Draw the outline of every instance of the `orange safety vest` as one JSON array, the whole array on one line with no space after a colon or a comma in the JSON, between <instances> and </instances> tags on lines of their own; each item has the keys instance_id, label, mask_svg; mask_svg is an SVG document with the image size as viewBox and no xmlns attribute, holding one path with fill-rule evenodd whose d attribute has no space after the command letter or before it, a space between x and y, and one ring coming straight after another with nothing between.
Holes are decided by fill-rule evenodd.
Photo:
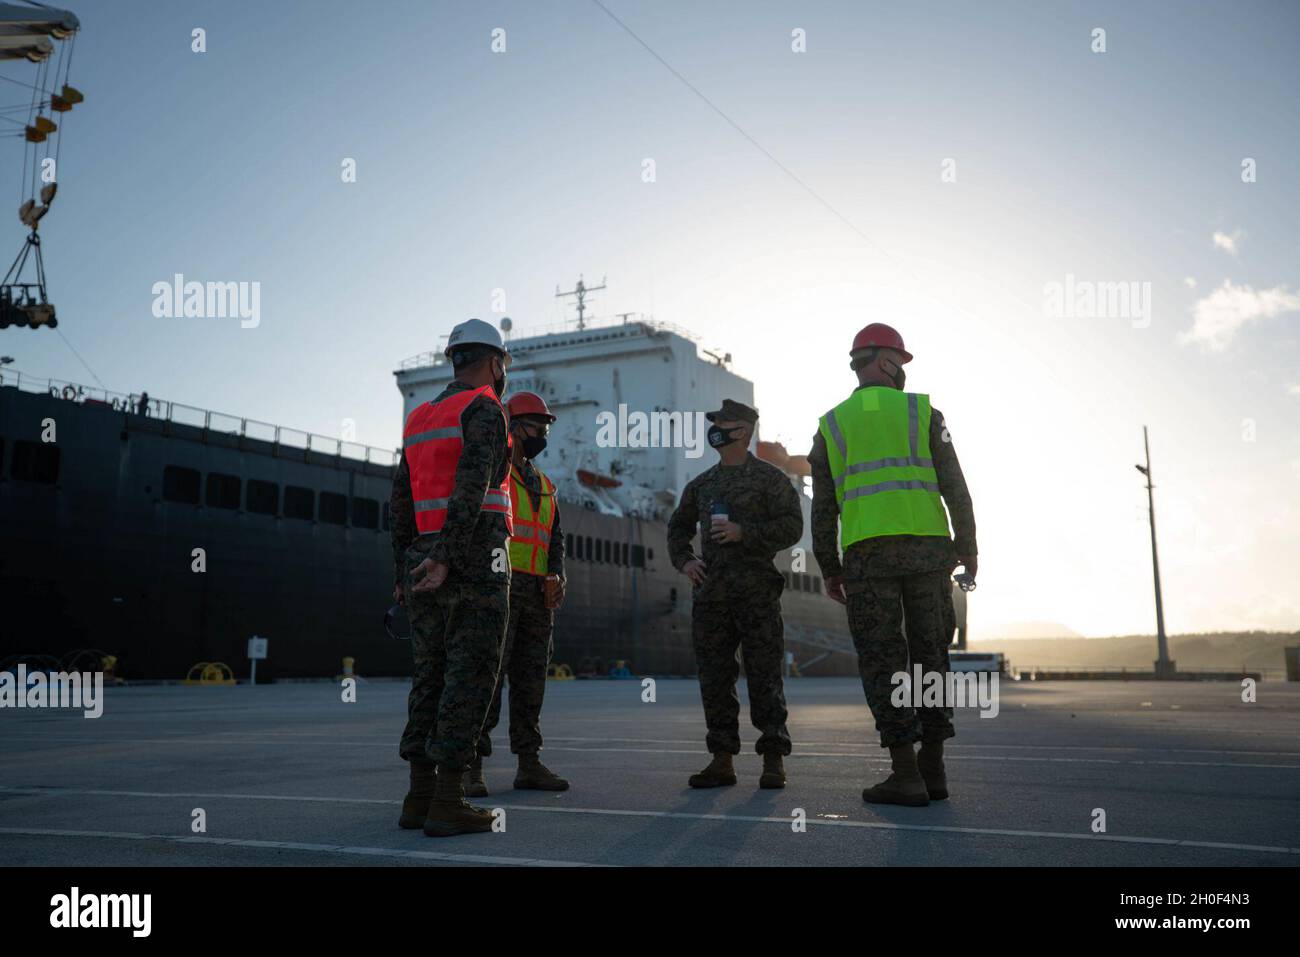
<instances>
[{"instance_id":1,"label":"orange safety vest","mask_svg":"<svg viewBox=\"0 0 1300 957\"><path fill-rule=\"evenodd\" d=\"M538 508L534 509L522 477L512 462L511 469L511 488L514 531L509 542L509 558L513 570L532 575L545 576L549 570L549 549L555 514L555 486L543 472L534 466L539 478L540 492Z\"/></svg>"},{"instance_id":2,"label":"orange safety vest","mask_svg":"<svg viewBox=\"0 0 1300 957\"><path fill-rule=\"evenodd\" d=\"M420 535L435 533L443 529L448 513L448 502L455 485L455 473L463 448L461 416L465 408L478 396L485 395L501 408L504 417L506 412L489 384L476 389L458 392L439 402L425 402L412 411L404 425L403 448L409 472L417 526ZM513 532L508 472L500 485L487 487L481 509L486 512L497 512L505 515L508 532ZM507 430L507 456L511 444Z\"/></svg>"}]
</instances>

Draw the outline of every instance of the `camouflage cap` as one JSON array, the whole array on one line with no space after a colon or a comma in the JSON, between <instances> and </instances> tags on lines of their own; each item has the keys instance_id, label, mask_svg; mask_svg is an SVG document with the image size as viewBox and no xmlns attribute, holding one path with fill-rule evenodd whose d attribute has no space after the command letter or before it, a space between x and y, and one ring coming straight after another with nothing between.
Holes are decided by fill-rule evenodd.
<instances>
[{"instance_id":1,"label":"camouflage cap","mask_svg":"<svg viewBox=\"0 0 1300 957\"><path fill-rule=\"evenodd\" d=\"M710 421L745 421L753 424L758 420L759 414L757 410L749 406L731 399L724 399L721 408L715 411L706 413L706 418Z\"/></svg>"}]
</instances>

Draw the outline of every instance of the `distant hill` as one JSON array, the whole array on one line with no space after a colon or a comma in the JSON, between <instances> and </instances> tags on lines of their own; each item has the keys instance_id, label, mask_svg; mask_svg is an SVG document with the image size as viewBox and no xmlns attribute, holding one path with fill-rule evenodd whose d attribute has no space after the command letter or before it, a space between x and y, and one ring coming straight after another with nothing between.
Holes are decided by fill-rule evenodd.
<instances>
[{"instance_id":1,"label":"distant hill","mask_svg":"<svg viewBox=\"0 0 1300 957\"><path fill-rule=\"evenodd\" d=\"M1020 669L1036 666L1047 668L1113 668L1150 669L1156 656L1156 640L1153 634L1102 638L1063 637L1053 638L1004 638L970 642L970 650L1001 652L1007 656L1013 667ZM1300 645L1300 633L1240 632L1236 633L1206 633L1169 636L1170 654L1179 668L1245 670L1277 673L1285 668L1283 648Z\"/></svg>"},{"instance_id":2,"label":"distant hill","mask_svg":"<svg viewBox=\"0 0 1300 957\"><path fill-rule=\"evenodd\" d=\"M987 640L1006 640L1074 638L1086 637L1058 622L1044 621L1031 621L1011 623L994 629L995 637Z\"/></svg>"}]
</instances>

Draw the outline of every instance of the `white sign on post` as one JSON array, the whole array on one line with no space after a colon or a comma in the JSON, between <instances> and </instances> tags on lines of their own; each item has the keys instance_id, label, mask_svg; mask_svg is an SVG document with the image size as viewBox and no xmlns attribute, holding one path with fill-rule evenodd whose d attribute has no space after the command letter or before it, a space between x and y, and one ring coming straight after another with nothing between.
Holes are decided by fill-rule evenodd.
<instances>
[{"instance_id":1,"label":"white sign on post","mask_svg":"<svg viewBox=\"0 0 1300 957\"><path fill-rule=\"evenodd\" d=\"M265 660L267 657L268 639L256 636L252 636L248 641L247 654L251 662L251 669L250 684L256 685L256 665L258 660Z\"/></svg>"}]
</instances>

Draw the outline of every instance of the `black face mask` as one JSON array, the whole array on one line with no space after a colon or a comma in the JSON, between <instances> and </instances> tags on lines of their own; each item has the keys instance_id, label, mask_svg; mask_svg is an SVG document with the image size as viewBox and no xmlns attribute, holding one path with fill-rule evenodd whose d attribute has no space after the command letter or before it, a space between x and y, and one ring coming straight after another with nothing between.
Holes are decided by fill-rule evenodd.
<instances>
[{"instance_id":1,"label":"black face mask","mask_svg":"<svg viewBox=\"0 0 1300 957\"><path fill-rule=\"evenodd\" d=\"M494 380L493 388L499 400L504 394L507 378L504 365L502 365L502 373L500 377Z\"/></svg>"},{"instance_id":2,"label":"black face mask","mask_svg":"<svg viewBox=\"0 0 1300 957\"><path fill-rule=\"evenodd\" d=\"M520 443L522 452L525 458L530 460L535 458L543 452L547 445L547 438L544 436L520 435Z\"/></svg>"},{"instance_id":3,"label":"black face mask","mask_svg":"<svg viewBox=\"0 0 1300 957\"><path fill-rule=\"evenodd\" d=\"M736 433L742 432L744 427L734 427L730 429L724 429L716 425L712 425L708 430L707 437L710 446L716 449L732 443L737 439Z\"/></svg>"},{"instance_id":4,"label":"black face mask","mask_svg":"<svg viewBox=\"0 0 1300 957\"><path fill-rule=\"evenodd\" d=\"M883 371L890 377L896 389L903 391L906 380L906 372L902 367L892 362L886 360L887 364ZM893 372L888 371L889 366L892 366Z\"/></svg>"}]
</instances>

